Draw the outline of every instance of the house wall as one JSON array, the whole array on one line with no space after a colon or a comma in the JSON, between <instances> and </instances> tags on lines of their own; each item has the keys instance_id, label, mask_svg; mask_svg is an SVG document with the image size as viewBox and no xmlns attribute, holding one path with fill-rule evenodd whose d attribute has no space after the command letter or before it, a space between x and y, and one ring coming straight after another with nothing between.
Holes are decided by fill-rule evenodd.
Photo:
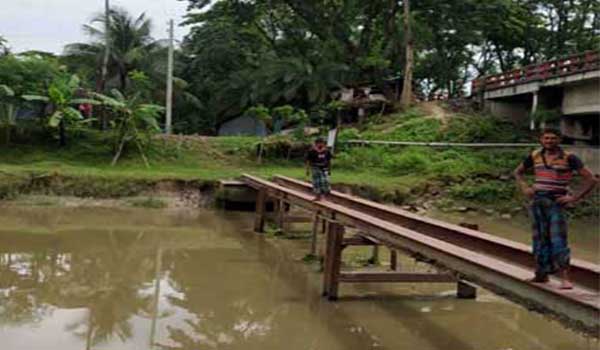
<instances>
[{"instance_id":1,"label":"house wall","mask_svg":"<svg viewBox=\"0 0 600 350\"><path fill-rule=\"evenodd\" d=\"M242 116L231 120L224 123L219 127L218 134L220 136L267 136L267 130L265 124L261 121L251 117L246 116Z\"/></svg>"}]
</instances>

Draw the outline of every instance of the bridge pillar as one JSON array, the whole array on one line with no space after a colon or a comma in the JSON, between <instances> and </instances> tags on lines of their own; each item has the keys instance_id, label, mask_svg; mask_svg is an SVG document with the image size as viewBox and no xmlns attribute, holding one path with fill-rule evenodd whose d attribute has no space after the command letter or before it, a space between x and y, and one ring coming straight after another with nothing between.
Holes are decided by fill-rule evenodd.
<instances>
[{"instance_id":1,"label":"bridge pillar","mask_svg":"<svg viewBox=\"0 0 600 350\"><path fill-rule=\"evenodd\" d=\"M535 130L535 124L534 115L537 110L538 104L538 91L537 90L533 92L533 94L532 105L530 113L530 130Z\"/></svg>"},{"instance_id":2,"label":"bridge pillar","mask_svg":"<svg viewBox=\"0 0 600 350\"><path fill-rule=\"evenodd\" d=\"M339 279L341 263L342 243L345 229L344 226L334 222L329 222L328 225L326 247L323 281L323 296L327 296L329 300L337 300L338 294Z\"/></svg>"}]
</instances>

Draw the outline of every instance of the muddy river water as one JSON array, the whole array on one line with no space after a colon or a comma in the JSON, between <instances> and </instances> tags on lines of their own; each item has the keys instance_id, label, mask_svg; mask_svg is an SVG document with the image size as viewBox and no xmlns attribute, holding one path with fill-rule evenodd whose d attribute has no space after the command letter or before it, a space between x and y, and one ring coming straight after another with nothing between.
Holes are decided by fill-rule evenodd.
<instances>
[{"instance_id":1,"label":"muddy river water","mask_svg":"<svg viewBox=\"0 0 600 350\"><path fill-rule=\"evenodd\" d=\"M320 275L314 266L301 262L309 243L299 240L269 239L251 232L252 216L247 214L191 210L68 208L0 208L0 350L126 350L141 349L189 350L212 349L285 350L356 350L379 349L436 350L599 350L598 342L566 329L557 323L480 289L477 300L459 300L454 297L455 286L447 284L392 285L342 285L339 302L327 302L320 297Z\"/></svg>"}]
</instances>

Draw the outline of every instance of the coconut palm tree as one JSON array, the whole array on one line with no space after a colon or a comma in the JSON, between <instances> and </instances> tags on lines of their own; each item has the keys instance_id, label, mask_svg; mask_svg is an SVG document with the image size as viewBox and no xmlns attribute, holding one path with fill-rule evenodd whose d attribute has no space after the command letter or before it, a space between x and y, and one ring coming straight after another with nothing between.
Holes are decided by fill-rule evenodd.
<instances>
[{"instance_id":1,"label":"coconut palm tree","mask_svg":"<svg viewBox=\"0 0 600 350\"><path fill-rule=\"evenodd\" d=\"M0 57L6 55L8 55L10 52L7 41L4 37L0 36Z\"/></svg>"},{"instance_id":2,"label":"coconut palm tree","mask_svg":"<svg viewBox=\"0 0 600 350\"><path fill-rule=\"evenodd\" d=\"M96 74L96 81L97 87L104 87L105 82L101 81L100 73L105 46L108 40L110 47L110 54L108 66L108 75L107 84L125 91L128 85L128 73L140 67L148 64L143 62L149 59L156 50L163 46L161 41L154 40L151 35L152 21L143 13L137 17L133 17L123 8L113 8L110 12L108 31L104 30L106 18L102 13L95 16L89 25L84 25L83 29L92 41L88 43L75 43L66 45L64 55L72 62L83 64L93 63L93 67Z\"/></svg>"}]
</instances>

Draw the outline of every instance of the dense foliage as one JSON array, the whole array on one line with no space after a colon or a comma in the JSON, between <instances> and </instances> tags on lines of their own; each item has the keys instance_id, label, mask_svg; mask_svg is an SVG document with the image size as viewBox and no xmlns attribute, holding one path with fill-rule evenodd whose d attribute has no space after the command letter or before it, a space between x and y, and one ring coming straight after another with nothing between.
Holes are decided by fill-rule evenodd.
<instances>
[{"instance_id":1,"label":"dense foliage","mask_svg":"<svg viewBox=\"0 0 600 350\"><path fill-rule=\"evenodd\" d=\"M182 76L190 77L191 89L203 102L206 127L213 128L221 121L240 114L249 107L261 104L269 107L287 103L311 111L329 99L328 93L341 85L352 86L363 84L384 87L385 79L402 76L404 55L401 1L259 0L248 1L228 0L189 0L190 13L186 23L192 27L182 48L185 60ZM424 0L411 3L416 63L414 79L418 92L427 95L461 96L466 81L477 75L493 73L598 47L600 28L600 4L593 0L562 1L550 0L452 0L448 1Z\"/></svg>"},{"instance_id":2,"label":"dense foliage","mask_svg":"<svg viewBox=\"0 0 600 350\"><path fill-rule=\"evenodd\" d=\"M251 113L261 106L273 112L287 106L307 114L301 118L312 125L338 121L343 106L336 105L333 93L343 87L372 86L387 93L388 98L398 98L399 82L404 73L405 50L402 1L308 0L187 0L189 7L184 24L191 30L175 53L174 132L188 134L215 134L222 123L232 118ZM493 73L536 62L596 48L600 42L600 4L594 0L559 1L555 0L421 0L411 3L410 18L414 52L414 89L418 95L428 97L439 95L457 97L465 93L466 82L478 75ZM75 74L81 78L81 89L106 94L115 88L127 96L142 90L143 103L164 105L167 53L167 42L152 37L152 20L143 14L132 14L115 6L110 13L108 29L104 15L99 14L82 27L90 41L68 44L60 56L38 52L14 54L8 51L9 44L0 36L0 84L10 88L16 97L26 94L44 94L54 79ZM97 128L110 129L110 111L100 107ZM102 74L107 41L110 47L106 75ZM16 110L34 108L24 101L17 101ZM278 116L269 114L267 119L274 121Z\"/></svg>"}]
</instances>

